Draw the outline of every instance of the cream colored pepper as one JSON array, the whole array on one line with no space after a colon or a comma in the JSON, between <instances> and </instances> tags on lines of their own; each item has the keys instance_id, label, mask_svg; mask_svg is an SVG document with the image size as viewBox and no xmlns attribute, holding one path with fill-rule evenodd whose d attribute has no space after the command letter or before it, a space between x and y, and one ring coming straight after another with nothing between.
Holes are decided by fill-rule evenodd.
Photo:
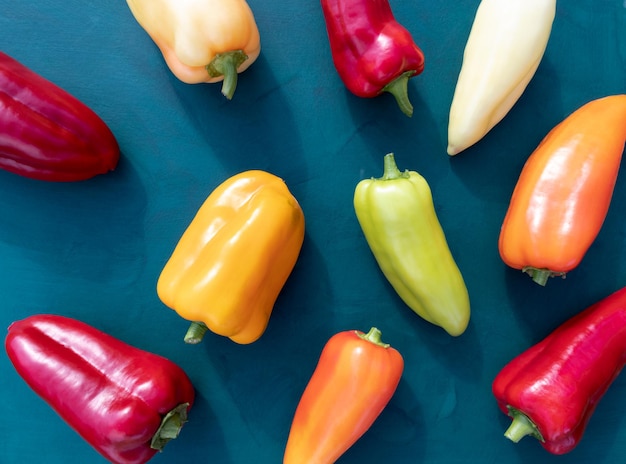
<instances>
[{"instance_id":1,"label":"cream colored pepper","mask_svg":"<svg viewBox=\"0 0 626 464\"><path fill-rule=\"evenodd\" d=\"M169 68L178 79L189 84L223 82L222 92L228 99L232 98L237 82L237 75L247 69L257 58L260 52L260 35L252 12L248 4L243 0L126 0L129 8L137 21L159 48Z\"/></svg>"},{"instance_id":2,"label":"cream colored pepper","mask_svg":"<svg viewBox=\"0 0 626 464\"><path fill-rule=\"evenodd\" d=\"M448 133L448 155L455 155L479 141L499 122L503 119L520 97L535 73L543 56L550 36L556 8L556 0L482 0L477 11L464 52L463 60L450 111Z\"/></svg>"}]
</instances>

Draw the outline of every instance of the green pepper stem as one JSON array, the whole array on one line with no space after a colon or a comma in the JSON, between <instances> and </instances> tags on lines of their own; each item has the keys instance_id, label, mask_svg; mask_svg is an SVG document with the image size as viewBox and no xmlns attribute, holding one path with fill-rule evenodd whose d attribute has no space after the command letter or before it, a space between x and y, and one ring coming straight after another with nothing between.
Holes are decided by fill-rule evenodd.
<instances>
[{"instance_id":1,"label":"green pepper stem","mask_svg":"<svg viewBox=\"0 0 626 464\"><path fill-rule=\"evenodd\" d=\"M218 54L206 67L207 71L211 77L215 77L224 76L221 92L227 99L231 100L236 89L238 76L238 69L244 61L248 60L248 56L241 50L236 50Z\"/></svg>"},{"instance_id":2,"label":"green pepper stem","mask_svg":"<svg viewBox=\"0 0 626 464\"><path fill-rule=\"evenodd\" d=\"M518 443L524 436L531 435L543 442L544 440L536 425L534 424L530 418L520 411L510 406L508 407L509 415L513 419L511 424L504 434L509 439L515 443Z\"/></svg>"},{"instance_id":3,"label":"green pepper stem","mask_svg":"<svg viewBox=\"0 0 626 464\"><path fill-rule=\"evenodd\" d=\"M156 432L153 436L150 444L151 448L161 451L168 442L178 436L183 425L187 420L187 412L189 407L189 403L184 403L177 406L166 414L162 420L160 425Z\"/></svg>"},{"instance_id":4,"label":"green pepper stem","mask_svg":"<svg viewBox=\"0 0 626 464\"><path fill-rule=\"evenodd\" d=\"M192 322L184 337L184 342L190 344L196 344L200 343L208 329L208 327L202 322Z\"/></svg>"},{"instance_id":5,"label":"green pepper stem","mask_svg":"<svg viewBox=\"0 0 626 464\"><path fill-rule=\"evenodd\" d=\"M401 177L404 178L410 177L407 171L402 172L398 168L396 163L394 153L389 153L384 156L384 163L383 174L380 180L391 180L396 179Z\"/></svg>"},{"instance_id":6,"label":"green pepper stem","mask_svg":"<svg viewBox=\"0 0 626 464\"><path fill-rule=\"evenodd\" d=\"M546 285L549 278L556 276L560 276L565 278L566 272L554 272L547 269L540 269L529 266L527 266L522 269L523 272L528 274L532 279L536 283L542 286Z\"/></svg>"},{"instance_id":7,"label":"green pepper stem","mask_svg":"<svg viewBox=\"0 0 626 464\"><path fill-rule=\"evenodd\" d=\"M382 337L382 332L378 329L376 327L372 327L368 333L366 334L362 332L356 331L357 335L362 339L374 344L380 346L387 349L390 345L386 343L382 342L381 335Z\"/></svg>"},{"instance_id":8,"label":"green pepper stem","mask_svg":"<svg viewBox=\"0 0 626 464\"><path fill-rule=\"evenodd\" d=\"M382 90L393 95L401 110L407 117L412 117L413 111L413 107L408 97L408 84L409 78L415 74L415 71L407 71L386 85Z\"/></svg>"}]
</instances>

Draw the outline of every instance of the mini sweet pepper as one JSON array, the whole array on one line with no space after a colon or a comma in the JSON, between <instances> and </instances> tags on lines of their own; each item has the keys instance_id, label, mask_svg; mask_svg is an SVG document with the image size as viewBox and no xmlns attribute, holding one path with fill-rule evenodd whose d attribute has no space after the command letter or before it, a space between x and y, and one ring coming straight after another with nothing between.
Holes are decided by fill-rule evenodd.
<instances>
[{"instance_id":1,"label":"mini sweet pepper","mask_svg":"<svg viewBox=\"0 0 626 464\"><path fill-rule=\"evenodd\" d=\"M207 329L241 344L253 343L264 333L277 298L296 263L303 241L305 228L303 211L283 180L265 171L253 170L235 175L220 184L207 198L181 237L158 279L157 292L162 302L193 323L185 338L187 343L199 343Z\"/></svg>"},{"instance_id":2,"label":"mini sweet pepper","mask_svg":"<svg viewBox=\"0 0 626 464\"><path fill-rule=\"evenodd\" d=\"M236 88L238 75L251 66L260 54L260 35L252 10L244 0L127 0L127 4L135 18L152 39L160 50L169 68L178 79L188 84L223 82L222 93L230 100L233 96Z\"/></svg>"},{"instance_id":3,"label":"mini sweet pepper","mask_svg":"<svg viewBox=\"0 0 626 464\"><path fill-rule=\"evenodd\" d=\"M431 190L425 178L415 171L400 171L395 162L394 155L390 153L384 157L384 172L381 178L365 179L358 183L354 195L354 206L357 218L369 246L382 272L400 297L412 310L427 321L441 327L452 336L462 335L469 323L470 313L469 295L462 275L452 255L434 208Z\"/></svg>"},{"instance_id":4,"label":"mini sweet pepper","mask_svg":"<svg viewBox=\"0 0 626 464\"><path fill-rule=\"evenodd\" d=\"M496 376L492 386L499 408L513 419L504 436L515 442L528 435L534 436L548 452L555 454L568 453L578 445L598 403L622 369L626 361L626 287L617 291L566 321L540 342L511 360Z\"/></svg>"},{"instance_id":5,"label":"mini sweet pepper","mask_svg":"<svg viewBox=\"0 0 626 464\"><path fill-rule=\"evenodd\" d=\"M455 155L478 142L497 124L506 116L525 90L536 72L546 50L556 12L556 0L482 0L478 7L464 51L463 59L450 110L448 132L448 155Z\"/></svg>"},{"instance_id":6,"label":"mini sweet pepper","mask_svg":"<svg viewBox=\"0 0 626 464\"><path fill-rule=\"evenodd\" d=\"M183 370L177 365L165 358L129 345L85 323L65 316L40 314L10 324L5 342L6 351L17 372L32 389L47 403L87 442L110 462L117 464L142 464L148 461L172 439L177 437L193 404L195 395L193 385Z\"/></svg>"}]
</instances>

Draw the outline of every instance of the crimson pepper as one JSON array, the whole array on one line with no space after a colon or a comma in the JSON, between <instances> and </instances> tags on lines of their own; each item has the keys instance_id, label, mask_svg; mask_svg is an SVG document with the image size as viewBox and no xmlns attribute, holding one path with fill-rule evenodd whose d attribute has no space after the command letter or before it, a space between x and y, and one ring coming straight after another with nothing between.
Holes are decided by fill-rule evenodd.
<instances>
[{"instance_id":1,"label":"crimson pepper","mask_svg":"<svg viewBox=\"0 0 626 464\"><path fill-rule=\"evenodd\" d=\"M373 327L367 334L354 330L341 332L331 337L324 347L317 365L296 409L284 455L283 464L332 464L353 445L370 427L386 406L392 397L402 376L404 361L399 352L381 340L381 331Z\"/></svg>"},{"instance_id":2,"label":"crimson pepper","mask_svg":"<svg viewBox=\"0 0 626 464\"><path fill-rule=\"evenodd\" d=\"M333 61L340 77L350 91L360 97L371 98L387 91L394 96L402 111L408 116L412 116L413 108L408 97L408 81L410 77L420 74L424 68L424 54L416 44L408 30L395 20L388 0L321 0Z\"/></svg>"},{"instance_id":3,"label":"crimson pepper","mask_svg":"<svg viewBox=\"0 0 626 464\"><path fill-rule=\"evenodd\" d=\"M29 386L61 416L85 440L108 460L117 464L134 464L145 463L170 440L177 436L194 401L194 388L184 371L174 363L162 357L131 346L80 321L58 315L34 315L10 325L5 342L6 351L16 370Z\"/></svg>"},{"instance_id":4,"label":"crimson pepper","mask_svg":"<svg viewBox=\"0 0 626 464\"><path fill-rule=\"evenodd\" d=\"M49 181L79 181L113 170L117 165L120 155L119 146L110 129L96 113L76 98L4 53L0 52L0 168L30 178Z\"/></svg>"},{"instance_id":5,"label":"crimson pepper","mask_svg":"<svg viewBox=\"0 0 626 464\"><path fill-rule=\"evenodd\" d=\"M528 434L538 439L546 450L554 454L563 454L569 452L578 444L589 421L598 403L626 362L626 287L591 306L567 321L544 339L509 362L495 377L492 388L500 409L514 420L504 436L516 442Z\"/></svg>"}]
</instances>

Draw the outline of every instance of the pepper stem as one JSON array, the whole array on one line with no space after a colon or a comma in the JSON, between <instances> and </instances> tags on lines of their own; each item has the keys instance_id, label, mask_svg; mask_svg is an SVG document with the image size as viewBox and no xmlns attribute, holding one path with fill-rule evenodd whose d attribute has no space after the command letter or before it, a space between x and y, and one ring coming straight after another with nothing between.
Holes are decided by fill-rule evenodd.
<instances>
[{"instance_id":1,"label":"pepper stem","mask_svg":"<svg viewBox=\"0 0 626 464\"><path fill-rule=\"evenodd\" d=\"M412 117L413 111L413 107L408 97L408 84L409 78L415 75L415 71L407 71L386 85L382 90L393 95L401 110L407 117Z\"/></svg>"},{"instance_id":2,"label":"pepper stem","mask_svg":"<svg viewBox=\"0 0 626 464\"><path fill-rule=\"evenodd\" d=\"M513 418L513 420L511 424L504 434L509 439L515 443L517 443L524 437L530 434L542 442L545 442L537 427L530 418L520 411L510 406L508 408L509 412L509 416Z\"/></svg>"},{"instance_id":3,"label":"pepper stem","mask_svg":"<svg viewBox=\"0 0 626 464\"><path fill-rule=\"evenodd\" d=\"M166 414L162 420L160 425L156 432L153 436L150 445L151 448L156 450L161 451L168 442L178 436L183 425L187 420L187 412L189 407L189 403L184 403L177 406Z\"/></svg>"},{"instance_id":4,"label":"pepper stem","mask_svg":"<svg viewBox=\"0 0 626 464\"><path fill-rule=\"evenodd\" d=\"M564 272L557 272L551 271L547 269L540 269L529 266L527 266L522 269L522 272L527 273L532 279L536 283L542 286L546 286L547 282L550 277L560 276L565 279L566 273Z\"/></svg>"},{"instance_id":5,"label":"pepper stem","mask_svg":"<svg viewBox=\"0 0 626 464\"><path fill-rule=\"evenodd\" d=\"M378 329L373 326L367 334L356 330L357 335L362 339L387 349L390 345L386 343L382 342L381 335L382 337L382 332Z\"/></svg>"},{"instance_id":6,"label":"pepper stem","mask_svg":"<svg viewBox=\"0 0 626 464\"><path fill-rule=\"evenodd\" d=\"M399 170L395 161L395 157L393 153L389 153L384 156L384 165L383 174L380 180L391 180L399 178L408 178L409 176L408 172L406 171L403 172Z\"/></svg>"},{"instance_id":7,"label":"pepper stem","mask_svg":"<svg viewBox=\"0 0 626 464\"><path fill-rule=\"evenodd\" d=\"M203 322L199 322L195 321L197 322L192 322L184 337L184 342L190 344L197 344L201 342L204 336L208 329L208 327Z\"/></svg>"},{"instance_id":8,"label":"pepper stem","mask_svg":"<svg viewBox=\"0 0 626 464\"><path fill-rule=\"evenodd\" d=\"M233 96L236 89L238 76L238 69L244 61L248 60L248 56L241 50L236 50L218 54L206 67L207 71L211 77L215 77L224 76L221 92L229 101Z\"/></svg>"}]
</instances>

